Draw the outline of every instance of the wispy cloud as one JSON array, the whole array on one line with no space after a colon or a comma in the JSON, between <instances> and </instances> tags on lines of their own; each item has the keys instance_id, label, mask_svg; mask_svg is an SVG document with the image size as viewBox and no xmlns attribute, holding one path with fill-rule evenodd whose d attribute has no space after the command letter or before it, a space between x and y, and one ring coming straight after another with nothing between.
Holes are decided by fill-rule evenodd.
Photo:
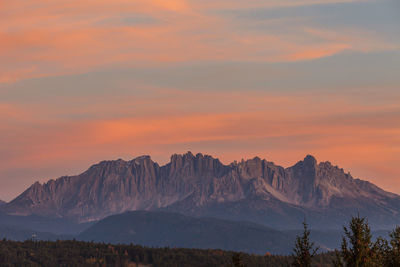
<instances>
[{"instance_id":1,"label":"wispy cloud","mask_svg":"<svg viewBox=\"0 0 400 267\"><path fill-rule=\"evenodd\" d=\"M308 153L312 153L322 160L332 160L351 171L356 175L367 175L369 179L387 188L393 176L395 163L400 156L398 147L392 145L400 143L400 110L395 98L387 98L385 106L358 102L339 95L331 95L327 100L318 95L293 95L256 92L244 94L240 92L227 94L223 92L205 92L170 90L156 91L136 100L131 98L114 102L110 99L102 102L97 101L93 107L80 107L78 113L100 114L115 111L111 117L86 116L82 118L64 117L64 109L41 104L27 106L3 104L0 107L0 144L2 148L2 159L0 165L0 173L9 173L13 168L16 172L21 166L30 169L49 165L60 166L61 163L75 171L77 166L89 165L97 160L123 157L127 159L142 154L151 154L164 163L170 154L184 150L199 150L219 156L225 162L258 155L288 166ZM374 176L378 173L370 168L370 164L386 166L387 172ZM31 182L30 177L21 177L21 186L14 190L20 190ZM48 109L53 109L53 116L49 116Z\"/></svg>"},{"instance_id":2,"label":"wispy cloud","mask_svg":"<svg viewBox=\"0 0 400 267\"><path fill-rule=\"evenodd\" d=\"M399 127L400 123L399 66L400 50L398 4L391 0L376 1L360 0L259 0L248 1L230 0L213 1L209 0L115 0L58 0L16 0L0 2L0 197L9 199L35 180L78 172L97 160L150 154L165 163L170 153L193 150L214 154L226 162L257 155L288 165L311 152L322 160L332 160L361 177L369 179L387 188L400 192L400 185L395 178L400 175L397 169L400 153Z\"/></svg>"},{"instance_id":3,"label":"wispy cloud","mask_svg":"<svg viewBox=\"0 0 400 267\"><path fill-rule=\"evenodd\" d=\"M0 23L0 57L2 64L0 68L0 82L12 82L22 78L85 72L128 64L137 66L170 62L187 62L212 60L225 61L249 61L272 62L308 60L329 56L349 50L366 52L399 47L381 38L367 33L361 35L359 29L344 30L340 27L336 29L324 29L317 25L292 25L282 21L272 29L253 31L254 22L245 22L211 12L224 8L235 8L240 12L245 12L249 8L294 8L291 14L296 14L296 8L313 5L326 5L335 3L345 5L354 1L339 0L335 1L252 1L245 4L239 1L187 1L183 0L167 1L89 1L40 1L30 1L9 1L4 4L0 13L3 19Z\"/></svg>"}]
</instances>

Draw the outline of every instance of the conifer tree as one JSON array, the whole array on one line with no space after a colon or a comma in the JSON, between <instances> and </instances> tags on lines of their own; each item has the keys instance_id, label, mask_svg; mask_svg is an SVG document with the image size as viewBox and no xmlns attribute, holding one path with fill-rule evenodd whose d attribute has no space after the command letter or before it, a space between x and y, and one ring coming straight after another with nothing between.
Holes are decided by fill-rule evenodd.
<instances>
[{"instance_id":1,"label":"conifer tree","mask_svg":"<svg viewBox=\"0 0 400 267\"><path fill-rule=\"evenodd\" d=\"M365 218L361 218L358 216L352 218L349 224L349 228L344 227L344 231L345 235L342 240L341 257L345 263L343 265L347 267L364 267L383 266L378 264L379 258L377 254L376 247L371 241L372 237L370 228ZM336 264L340 266L337 262Z\"/></svg>"},{"instance_id":2,"label":"conifer tree","mask_svg":"<svg viewBox=\"0 0 400 267\"><path fill-rule=\"evenodd\" d=\"M312 259L315 255L317 252L319 248L318 247L314 248L314 242L310 242L309 235L310 237L310 231L308 230L308 226L306 222L304 220L303 224L303 228L304 228L302 236L297 236L294 251L294 259L292 265L296 267L310 267L311 265Z\"/></svg>"},{"instance_id":3,"label":"conifer tree","mask_svg":"<svg viewBox=\"0 0 400 267\"><path fill-rule=\"evenodd\" d=\"M389 262L390 258L389 259L390 251L389 246L387 240L381 237L378 237L376 241L373 245L373 254L375 265L376 266L390 266Z\"/></svg>"},{"instance_id":4,"label":"conifer tree","mask_svg":"<svg viewBox=\"0 0 400 267\"><path fill-rule=\"evenodd\" d=\"M400 228L398 225L389 235L391 239L390 242L390 248L388 254L388 266L400 266Z\"/></svg>"},{"instance_id":5,"label":"conifer tree","mask_svg":"<svg viewBox=\"0 0 400 267\"><path fill-rule=\"evenodd\" d=\"M232 259L233 267L245 267L245 266L242 259L242 255L239 253L234 253L232 257Z\"/></svg>"},{"instance_id":6,"label":"conifer tree","mask_svg":"<svg viewBox=\"0 0 400 267\"><path fill-rule=\"evenodd\" d=\"M341 254L338 250L335 250L335 257L333 261L333 266L336 267L344 267L344 264L342 259Z\"/></svg>"}]
</instances>

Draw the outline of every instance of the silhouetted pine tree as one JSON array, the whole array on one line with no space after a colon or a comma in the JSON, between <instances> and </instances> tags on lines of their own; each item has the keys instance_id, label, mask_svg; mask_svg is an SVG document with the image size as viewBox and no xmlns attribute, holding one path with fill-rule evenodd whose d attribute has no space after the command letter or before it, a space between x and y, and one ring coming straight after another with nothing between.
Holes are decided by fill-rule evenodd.
<instances>
[{"instance_id":1,"label":"silhouetted pine tree","mask_svg":"<svg viewBox=\"0 0 400 267\"><path fill-rule=\"evenodd\" d=\"M358 267L366 267L383 266L384 256L383 252L385 249L385 244L383 239L379 239L374 245L372 241L371 231L366 218L361 218L358 216L352 218L349 224L349 228L344 227L344 231L345 235L342 242L340 257L338 256L335 262L335 266Z\"/></svg>"},{"instance_id":2,"label":"silhouetted pine tree","mask_svg":"<svg viewBox=\"0 0 400 267\"><path fill-rule=\"evenodd\" d=\"M296 267L310 267L311 265L312 259L315 255L317 252L319 248L314 248L314 242L310 242L309 235L310 237L310 231L308 230L308 226L306 222L304 220L303 225L304 229L302 237L298 236L296 237L296 241L294 251L294 259L292 265Z\"/></svg>"},{"instance_id":3,"label":"silhouetted pine tree","mask_svg":"<svg viewBox=\"0 0 400 267\"><path fill-rule=\"evenodd\" d=\"M245 267L244 263L243 262L242 255L239 253L234 253L232 257L232 259L233 267Z\"/></svg>"},{"instance_id":4,"label":"silhouetted pine tree","mask_svg":"<svg viewBox=\"0 0 400 267\"><path fill-rule=\"evenodd\" d=\"M387 240L381 237L378 237L376 241L373 245L374 258L375 266L390 266L388 262L389 260L389 256L390 252L388 242Z\"/></svg>"},{"instance_id":5,"label":"silhouetted pine tree","mask_svg":"<svg viewBox=\"0 0 400 267\"><path fill-rule=\"evenodd\" d=\"M333 261L333 263L332 261L334 267L344 267L344 265L341 255L340 251L336 250L335 251L335 257Z\"/></svg>"},{"instance_id":6,"label":"silhouetted pine tree","mask_svg":"<svg viewBox=\"0 0 400 267\"><path fill-rule=\"evenodd\" d=\"M387 257L387 266L400 266L400 228L398 225L389 235L391 239L390 242L390 246Z\"/></svg>"}]
</instances>

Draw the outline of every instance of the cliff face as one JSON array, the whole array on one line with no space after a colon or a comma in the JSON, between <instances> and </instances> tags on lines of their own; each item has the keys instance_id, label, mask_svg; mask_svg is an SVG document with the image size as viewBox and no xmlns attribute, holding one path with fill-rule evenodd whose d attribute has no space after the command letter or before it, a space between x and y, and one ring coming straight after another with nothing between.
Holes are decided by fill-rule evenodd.
<instances>
[{"instance_id":1,"label":"cliff face","mask_svg":"<svg viewBox=\"0 0 400 267\"><path fill-rule=\"evenodd\" d=\"M358 212L370 216L370 221L384 227L399 223L400 197L382 190L370 183L352 178L349 174L327 162L319 163L311 156L286 169L260 158L224 165L217 159L210 156L200 154L194 155L189 152L183 155L173 155L169 163L161 167L148 156L142 156L129 161L118 160L102 162L91 167L85 172L77 176L64 177L42 184L36 183L11 202L3 206L2 210L9 213L22 215L35 214L47 216L71 218L82 222L100 219L112 214L116 214L126 211L163 209L198 216L213 216L238 220L250 220L272 226L297 224L306 217L320 224L328 223L330 227L336 227L336 221L343 225L342 217L354 215Z\"/></svg>"}]
</instances>

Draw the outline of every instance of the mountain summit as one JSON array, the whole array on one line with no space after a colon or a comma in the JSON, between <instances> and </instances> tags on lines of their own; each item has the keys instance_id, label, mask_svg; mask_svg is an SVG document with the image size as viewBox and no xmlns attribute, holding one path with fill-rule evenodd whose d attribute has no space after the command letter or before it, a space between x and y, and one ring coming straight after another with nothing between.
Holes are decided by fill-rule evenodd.
<instances>
[{"instance_id":1,"label":"mountain summit","mask_svg":"<svg viewBox=\"0 0 400 267\"><path fill-rule=\"evenodd\" d=\"M160 210L177 212L194 216L206 216L237 220L247 220L283 229L298 227L304 218L315 228L339 228L350 216L358 213L369 218L370 224L380 228L389 228L400 222L400 196L385 191L368 182L353 178L342 170L328 162L318 163L314 157L309 155L291 167L285 168L257 157L225 165L217 159L208 155L188 153L182 155L174 154L168 164L161 166L155 162L148 156L142 156L129 161L120 160L112 161L104 161L94 165L80 175L63 177L41 184L37 182L12 201L2 206L1 210L11 214L25 215L34 214L44 216L69 218L82 222L98 220L113 214L137 210Z\"/></svg>"}]
</instances>

